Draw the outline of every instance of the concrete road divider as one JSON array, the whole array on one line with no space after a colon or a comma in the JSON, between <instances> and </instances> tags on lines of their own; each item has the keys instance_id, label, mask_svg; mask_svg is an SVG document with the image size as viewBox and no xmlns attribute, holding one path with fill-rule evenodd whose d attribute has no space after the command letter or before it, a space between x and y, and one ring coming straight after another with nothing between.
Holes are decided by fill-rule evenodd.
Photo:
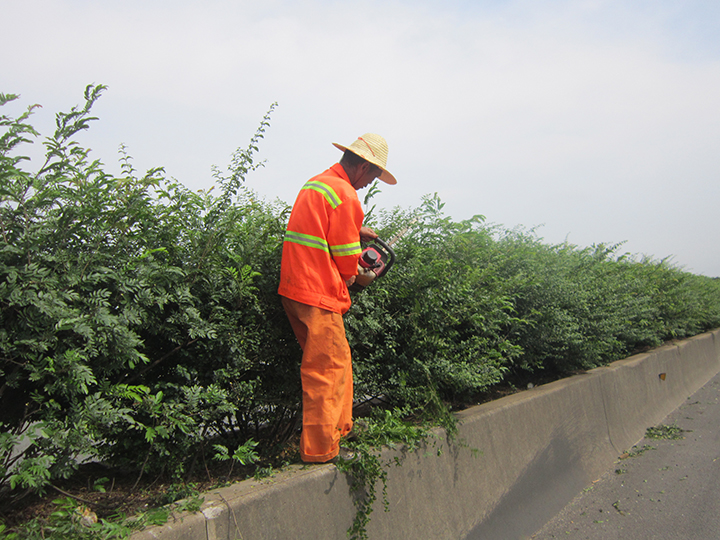
<instances>
[{"instance_id":1,"label":"concrete road divider","mask_svg":"<svg viewBox=\"0 0 720 540\"><path fill-rule=\"evenodd\" d=\"M528 538L584 488L606 471L619 456L643 438L646 428L657 424L720 370L720 330L716 330L568 378L460 412L459 444L449 445L440 431L427 448L404 456L401 450L383 450L383 458L404 457L402 465L388 469L388 513L377 500L367 532L370 539L460 540ZM206 493L201 513L175 515L168 524L136 533L131 540L215 540L344 539L355 514L349 479L332 465L297 466L262 481L250 480Z\"/></svg>"}]
</instances>

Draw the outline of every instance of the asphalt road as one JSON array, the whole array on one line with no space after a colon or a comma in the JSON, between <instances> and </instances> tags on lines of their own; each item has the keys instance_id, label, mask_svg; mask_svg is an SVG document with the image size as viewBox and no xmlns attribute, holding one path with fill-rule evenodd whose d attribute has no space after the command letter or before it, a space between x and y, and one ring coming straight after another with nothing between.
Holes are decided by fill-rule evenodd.
<instances>
[{"instance_id":1,"label":"asphalt road","mask_svg":"<svg viewBox=\"0 0 720 540\"><path fill-rule=\"evenodd\" d=\"M619 540L673 539L692 540L720 539L720 373L698 391L661 423L660 438L646 438L618 460L613 467L564 508L558 515L533 536L534 540L558 539Z\"/></svg>"}]
</instances>

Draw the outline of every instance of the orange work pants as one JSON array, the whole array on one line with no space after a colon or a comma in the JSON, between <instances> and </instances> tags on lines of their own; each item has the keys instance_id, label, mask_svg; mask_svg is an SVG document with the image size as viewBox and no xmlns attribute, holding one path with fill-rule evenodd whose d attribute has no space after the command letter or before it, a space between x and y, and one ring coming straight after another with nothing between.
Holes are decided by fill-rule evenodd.
<instances>
[{"instance_id":1,"label":"orange work pants","mask_svg":"<svg viewBox=\"0 0 720 540\"><path fill-rule=\"evenodd\" d=\"M303 425L300 444L300 453L303 462L325 462L338 455L340 438L348 434L352 428L353 385L351 355L341 314L304 304L282 297L283 306L303 352L301 367L301 378L303 394Z\"/></svg>"}]
</instances>

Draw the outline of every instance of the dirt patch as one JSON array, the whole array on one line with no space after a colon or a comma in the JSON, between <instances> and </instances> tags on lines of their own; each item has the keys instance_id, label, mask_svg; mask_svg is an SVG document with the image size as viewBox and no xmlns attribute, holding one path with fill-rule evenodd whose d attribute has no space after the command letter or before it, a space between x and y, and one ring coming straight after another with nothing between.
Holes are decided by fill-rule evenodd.
<instances>
[{"instance_id":1,"label":"dirt patch","mask_svg":"<svg viewBox=\"0 0 720 540\"><path fill-rule=\"evenodd\" d=\"M33 519L47 520L59 507L55 500L69 498L88 508L100 518L111 519L120 516L131 516L166 505L178 500L198 495L215 488L244 480L264 471L299 462L299 433L279 448L275 447L273 454L267 454L255 465L246 467L228 462L207 461L192 475L180 482L172 482L162 477L142 477L138 482L138 472L111 468L95 463L82 465L70 479L56 482L42 495L12 493L14 497L0 497L0 522L6 525L8 532Z\"/></svg>"}]
</instances>

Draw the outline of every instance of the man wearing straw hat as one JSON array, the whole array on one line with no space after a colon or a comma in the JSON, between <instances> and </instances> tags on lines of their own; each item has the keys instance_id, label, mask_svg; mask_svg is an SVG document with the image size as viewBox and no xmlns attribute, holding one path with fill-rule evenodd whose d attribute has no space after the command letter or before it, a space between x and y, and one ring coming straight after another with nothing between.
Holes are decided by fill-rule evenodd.
<instances>
[{"instance_id":1,"label":"man wearing straw hat","mask_svg":"<svg viewBox=\"0 0 720 540\"><path fill-rule=\"evenodd\" d=\"M366 187L377 178L389 184L396 184L396 179L386 170L388 146L383 136L367 133L348 146L332 143L344 153L340 161L324 172L308 181L300 191L292 210L284 239L279 290L285 311L302 349L301 378L303 393L303 426L300 444L301 460L310 463L323 463L336 460L340 450L340 439L352 430L353 386L351 356L342 317L352 305L348 290L358 273L358 263L361 252L361 242L378 237L372 230L362 225L364 214L356 191Z\"/></svg>"}]
</instances>

